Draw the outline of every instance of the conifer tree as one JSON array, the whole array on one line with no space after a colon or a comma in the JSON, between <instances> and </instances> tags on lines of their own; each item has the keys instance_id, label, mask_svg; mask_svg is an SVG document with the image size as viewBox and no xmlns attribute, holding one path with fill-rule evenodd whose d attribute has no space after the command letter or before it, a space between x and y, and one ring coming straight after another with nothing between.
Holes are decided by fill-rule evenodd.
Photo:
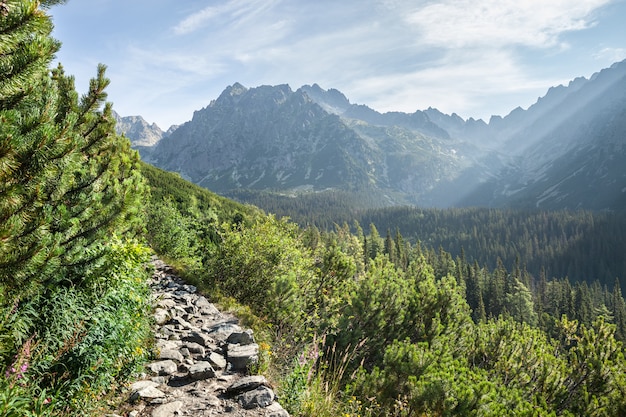
<instances>
[{"instance_id":1,"label":"conifer tree","mask_svg":"<svg viewBox=\"0 0 626 417\"><path fill-rule=\"evenodd\" d=\"M613 311L614 323L616 327L615 334L616 338L623 341L626 340L626 305L622 296L621 287L619 279L616 279L614 284L612 304L613 304Z\"/></svg>"},{"instance_id":2,"label":"conifer tree","mask_svg":"<svg viewBox=\"0 0 626 417\"><path fill-rule=\"evenodd\" d=\"M48 17L39 9L37 1L7 1L3 3L2 17L0 21L0 270L0 281L10 286L19 287L45 266L50 265L50 259L54 258L56 242L47 227L52 217L51 211L43 203L53 195L53 183L67 167L71 146L59 138L53 123L55 103L51 80L47 77L47 66L60 45L49 36L53 27Z\"/></svg>"},{"instance_id":3,"label":"conifer tree","mask_svg":"<svg viewBox=\"0 0 626 417\"><path fill-rule=\"evenodd\" d=\"M104 66L99 66L97 76L90 84L89 92L79 100L72 77L65 76L61 67L50 73L48 66L60 44L50 37L52 24L38 1L3 1L3 14L0 25L0 281L6 290L18 289L22 292L29 288L82 274L100 255L98 249L111 233L120 232L132 225L138 213L139 201L143 191L143 183L137 169L138 155L131 150L128 140L115 134L111 106L104 103L108 81L104 76ZM42 4L46 6L61 2L52 0Z\"/></svg>"}]
</instances>

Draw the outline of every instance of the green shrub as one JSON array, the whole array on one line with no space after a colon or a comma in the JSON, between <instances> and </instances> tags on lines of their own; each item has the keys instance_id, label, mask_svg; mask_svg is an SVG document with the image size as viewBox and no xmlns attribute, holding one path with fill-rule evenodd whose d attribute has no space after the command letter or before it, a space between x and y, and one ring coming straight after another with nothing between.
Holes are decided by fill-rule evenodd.
<instances>
[{"instance_id":1,"label":"green shrub","mask_svg":"<svg viewBox=\"0 0 626 417\"><path fill-rule=\"evenodd\" d=\"M147 272L145 265L148 254L147 249L133 241L122 242L114 238L111 243L102 249L105 254L97 268L83 280L83 286L54 287L20 303L10 311L1 328L3 340L12 339L13 345L10 353L3 355L7 378L3 383L13 393L0 396L0 410L18 410L15 415L26 415L40 409L40 415L54 411L55 415L80 412L87 415L98 407L98 401L137 371L150 354L151 331L150 326L150 295L146 280ZM14 317L31 317L26 328L11 327L20 321ZM28 338L13 336L28 333Z\"/></svg>"}]
</instances>

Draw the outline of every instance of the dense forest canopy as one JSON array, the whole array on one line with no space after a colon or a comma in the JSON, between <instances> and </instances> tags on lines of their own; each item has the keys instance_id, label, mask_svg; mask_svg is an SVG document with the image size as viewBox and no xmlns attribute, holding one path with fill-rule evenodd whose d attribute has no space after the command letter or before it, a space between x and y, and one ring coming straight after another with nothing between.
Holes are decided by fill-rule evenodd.
<instances>
[{"instance_id":1,"label":"dense forest canopy","mask_svg":"<svg viewBox=\"0 0 626 417\"><path fill-rule=\"evenodd\" d=\"M313 225L302 228L271 215L237 225L221 223L210 240L185 253L193 282L244 303L264 321L259 330L273 347L272 365L281 389L281 400L293 415L369 415L373 416L464 415L619 415L624 412L623 395L625 366L622 343L626 336L626 307L618 280L605 284L551 277L542 268L535 277L518 259L507 266L493 250L491 266L469 259L462 247L457 257L439 247L405 237L397 226L388 233L380 233L375 223L361 227L360 222L344 223L326 231ZM547 236L557 236L559 227L573 236L603 218L587 213L510 212L468 209L464 212L425 211L420 217L449 216L453 221L439 233L453 241L453 230L470 216L499 219L493 230L499 231L508 220L517 219L510 227L517 233L530 225L536 215ZM175 233L203 236L204 231L196 226L194 213L178 212L186 220ZM413 208L398 208L398 218L421 211ZM164 181L178 181L174 175L160 171ZM369 214L386 214L383 209Z\"/></svg>"},{"instance_id":2,"label":"dense forest canopy","mask_svg":"<svg viewBox=\"0 0 626 417\"><path fill-rule=\"evenodd\" d=\"M626 223L626 212L602 212L562 210L558 211L484 208L477 207L465 208L435 209L404 206L371 209L351 195L341 192L310 193L296 197L281 196L275 193L239 191L230 195L235 199L249 201L269 212L281 217L286 216L304 227L313 225L323 230L331 230L337 225L359 223L365 230L373 223L380 233L394 235L397 231L407 240L414 244L418 242L434 249L442 248L454 257L462 255L470 262L476 261L479 265L494 268L498 259L509 268L520 262L536 279L542 272L549 278L568 278L573 282L599 282L610 287L618 278L626 290Z\"/></svg>"}]
</instances>

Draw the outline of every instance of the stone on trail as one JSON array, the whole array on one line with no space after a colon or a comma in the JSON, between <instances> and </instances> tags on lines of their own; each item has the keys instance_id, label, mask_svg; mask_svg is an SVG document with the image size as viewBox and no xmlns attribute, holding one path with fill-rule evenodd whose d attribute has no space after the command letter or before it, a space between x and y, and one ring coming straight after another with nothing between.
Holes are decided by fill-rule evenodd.
<instances>
[{"instance_id":1,"label":"stone on trail","mask_svg":"<svg viewBox=\"0 0 626 417\"><path fill-rule=\"evenodd\" d=\"M162 376L169 375L173 374L177 372L177 366L175 362L171 360L165 360L163 361L155 362L149 365L149 369L153 372L157 374Z\"/></svg>"},{"instance_id":2,"label":"stone on trail","mask_svg":"<svg viewBox=\"0 0 626 417\"><path fill-rule=\"evenodd\" d=\"M155 387L148 386L135 392L131 395L131 399L135 398L140 398L149 400L159 398L165 397L165 393Z\"/></svg>"},{"instance_id":3,"label":"stone on trail","mask_svg":"<svg viewBox=\"0 0 626 417\"><path fill-rule=\"evenodd\" d=\"M225 390L228 395L235 395L242 392L249 391L253 390L259 387L268 385L268 381L264 376L260 375L254 375L250 376L243 377L233 383Z\"/></svg>"},{"instance_id":4,"label":"stone on trail","mask_svg":"<svg viewBox=\"0 0 626 417\"><path fill-rule=\"evenodd\" d=\"M241 329L236 316L222 313L192 286L176 276L173 270L158 259L155 263L157 267L151 282L152 294L150 298L153 306L155 346L160 358L147 366L145 379L131 384L129 401L132 405L133 410L111 414L111 417L122 415L129 417L155 417L210 416L227 415L243 417L290 417L280 405L266 378L260 375L247 376L251 364L258 362L259 347L255 342L253 331Z\"/></svg>"},{"instance_id":5,"label":"stone on trail","mask_svg":"<svg viewBox=\"0 0 626 417\"><path fill-rule=\"evenodd\" d=\"M278 403L274 401L271 405L266 408L265 407L266 415L268 417L290 417L289 413Z\"/></svg>"},{"instance_id":6,"label":"stone on trail","mask_svg":"<svg viewBox=\"0 0 626 417\"><path fill-rule=\"evenodd\" d=\"M255 342L252 329L249 329L243 332L234 332L230 334L226 341L228 344L232 344L249 345Z\"/></svg>"},{"instance_id":7,"label":"stone on trail","mask_svg":"<svg viewBox=\"0 0 626 417\"><path fill-rule=\"evenodd\" d=\"M192 331L187 335L182 338L183 341L189 342L198 343L199 345L206 346L210 345L213 341L211 337L208 335L204 333L196 331Z\"/></svg>"},{"instance_id":8,"label":"stone on trail","mask_svg":"<svg viewBox=\"0 0 626 417\"><path fill-rule=\"evenodd\" d=\"M189 377L193 380L202 380L215 377L215 371L209 362L199 362L189 367Z\"/></svg>"},{"instance_id":9,"label":"stone on trail","mask_svg":"<svg viewBox=\"0 0 626 417\"><path fill-rule=\"evenodd\" d=\"M223 355L220 354L216 352L211 352L207 359L211 363L214 368L221 370L225 369L227 365L227 362Z\"/></svg>"},{"instance_id":10,"label":"stone on trail","mask_svg":"<svg viewBox=\"0 0 626 417\"><path fill-rule=\"evenodd\" d=\"M134 391L139 391L148 387L152 387L155 388L159 386L159 383L158 383L151 381L144 380L142 381L138 381L132 384L131 386L131 390Z\"/></svg>"},{"instance_id":11,"label":"stone on trail","mask_svg":"<svg viewBox=\"0 0 626 417\"><path fill-rule=\"evenodd\" d=\"M202 315L212 316L216 316L221 314L219 310L203 296L200 296L195 303L196 307L198 307L199 311Z\"/></svg>"},{"instance_id":12,"label":"stone on trail","mask_svg":"<svg viewBox=\"0 0 626 417\"><path fill-rule=\"evenodd\" d=\"M237 332L242 332L243 329L238 325L233 323L221 323L214 326L209 329L209 334L215 339L221 341L225 341L232 333Z\"/></svg>"},{"instance_id":13,"label":"stone on trail","mask_svg":"<svg viewBox=\"0 0 626 417\"><path fill-rule=\"evenodd\" d=\"M244 409L264 408L270 405L274 400L275 396L273 391L269 388L265 386L260 386L253 390L242 393L238 398L238 401Z\"/></svg>"},{"instance_id":14,"label":"stone on trail","mask_svg":"<svg viewBox=\"0 0 626 417\"><path fill-rule=\"evenodd\" d=\"M155 409L152 413L152 417L174 417L178 415L183 405L183 401L175 401L161 405Z\"/></svg>"},{"instance_id":15,"label":"stone on trail","mask_svg":"<svg viewBox=\"0 0 626 417\"><path fill-rule=\"evenodd\" d=\"M184 344L184 348L186 348L189 352L193 354L197 354L203 356L205 355L205 347L195 342L187 342Z\"/></svg>"},{"instance_id":16,"label":"stone on trail","mask_svg":"<svg viewBox=\"0 0 626 417\"><path fill-rule=\"evenodd\" d=\"M180 363L183 362L184 358L182 354L177 350L169 349L164 349L159 352L159 359L166 360L168 359L176 361Z\"/></svg>"},{"instance_id":17,"label":"stone on trail","mask_svg":"<svg viewBox=\"0 0 626 417\"><path fill-rule=\"evenodd\" d=\"M257 344L244 345L232 344L227 345L227 360L234 371L242 371L247 369L249 365L257 363L258 359L259 348Z\"/></svg>"},{"instance_id":18,"label":"stone on trail","mask_svg":"<svg viewBox=\"0 0 626 417\"><path fill-rule=\"evenodd\" d=\"M170 320L170 316L167 310L166 310L162 308L157 308L154 313L153 316L156 324L161 325L166 323Z\"/></svg>"}]
</instances>

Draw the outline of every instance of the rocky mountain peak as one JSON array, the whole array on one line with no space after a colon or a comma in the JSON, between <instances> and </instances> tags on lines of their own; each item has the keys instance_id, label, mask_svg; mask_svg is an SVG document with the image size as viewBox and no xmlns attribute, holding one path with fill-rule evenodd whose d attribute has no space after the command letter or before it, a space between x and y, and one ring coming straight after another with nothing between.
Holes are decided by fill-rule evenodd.
<instances>
[{"instance_id":1,"label":"rocky mountain peak","mask_svg":"<svg viewBox=\"0 0 626 417\"><path fill-rule=\"evenodd\" d=\"M133 147L143 146L148 147L152 146L159 142L163 138L164 133L156 123L149 124L142 116L131 116L121 117L118 113L112 112L116 121L116 130L119 134L123 134L129 138Z\"/></svg>"},{"instance_id":2,"label":"rocky mountain peak","mask_svg":"<svg viewBox=\"0 0 626 417\"><path fill-rule=\"evenodd\" d=\"M152 148L151 162L217 192L239 189L268 190L290 193L338 189L368 193L372 201L384 194L386 202L439 206L474 205L568 208L613 208L613 195L626 195L626 177L623 172L626 124L623 117L626 107L626 61L594 74L589 80L579 76L568 84L551 88L528 109L518 107L504 117L492 116L487 124L481 119L463 119L455 113L449 115L432 108L412 113L394 112L381 113L365 105L351 103L338 89L325 90L317 84L303 86L294 92L288 85L262 86L249 89L236 82L207 107L194 113L194 117ZM596 202L584 200L592 195Z\"/></svg>"},{"instance_id":3,"label":"rocky mountain peak","mask_svg":"<svg viewBox=\"0 0 626 417\"><path fill-rule=\"evenodd\" d=\"M351 105L349 101L344 94L337 90L332 88L328 90L323 90L317 83L312 85L304 85L299 89L303 92L312 100L321 106L325 110L331 113L342 115Z\"/></svg>"}]
</instances>

